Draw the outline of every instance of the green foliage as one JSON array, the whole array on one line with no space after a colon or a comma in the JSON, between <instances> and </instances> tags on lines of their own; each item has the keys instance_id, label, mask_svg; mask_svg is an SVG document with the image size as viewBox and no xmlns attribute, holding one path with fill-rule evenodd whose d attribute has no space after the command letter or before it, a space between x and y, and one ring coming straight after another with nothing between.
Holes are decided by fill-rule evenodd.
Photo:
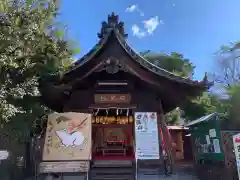
<instances>
[{"instance_id":1,"label":"green foliage","mask_svg":"<svg viewBox=\"0 0 240 180\"><path fill-rule=\"evenodd\" d=\"M170 72L174 73L183 77L190 77L193 75L195 66L187 59L181 54L174 52L173 51L170 55L166 54L162 54L156 53L149 51L141 53L148 61Z\"/></svg>"},{"instance_id":2,"label":"green foliage","mask_svg":"<svg viewBox=\"0 0 240 180\"><path fill-rule=\"evenodd\" d=\"M220 112L223 117L227 120L227 124L225 124L229 127L240 127L240 121L238 117L238 111L240 103L240 42L235 42L237 43L230 43L229 45L225 45L221 46L219 51L216 53L214 74L212 74L213 79L215 83L215 87L218 91L221 90L221 94L225 96L225 98L220 100L216 107L217 107L218 112Z\"/></svg>"},{"instance_id":3,"label":"green foliage","mask_svg":"<svg viewBox=\"0 0 240 180\"><path fill-rule=\"evenodd\" d=\"M1 12L0 17L0 99L0 115L1 127L5 126L7 127L1 130L2 131L8 129L7 126L15 127L26 134L34 122L35 121L48 111L48 109L40 104L39 97L38 82L38 78L45 77L49 74L61 73L63 71L73 62L71 58L77 50L71 45L65 36L67 30L60 27L56 20L56 16L58 13L58 9L55 0L29 0L25 1L17 0L13 1L7 0L2 0L0 3L0 8Z\"/></svg>"},{"instance_id":4,"label":"green foliage","mask_svg":"<svg viewBox=\"0 0 240 180\"><path fill-rule=\"evenodd\" d=\"M202 95L192 100L192 99L187 100L185 104L179 108L177 108L167 114L166 115L167 124L171 125L173 124L177 124L181 123L182 118L187 122L197 119L205 115L216 112L220 113L221 116L228 118L230 110L230 103L228 99L221 99L216 95L205 91ZM146 51L141 53L147 60L156 65L171 72L184 77L191 77L194 73L195 66L187 59L181 54L174 52L170 54L160 54L154 53L150 51ZM221 52L227 53L232 53L233 49L226 46L221 48ZM234 45L234 50L239 46ZM229 63L225 63L229 68ZM219 76L223 81L223 76ZM233 96L229 94L229 97Z\"/></svg>"},{"instance_id":5,"label":"green foliage","mask_svg":"<svg viewBox=\"0 0 240 180\"><path fill-rule=\"evenodd\" d=\"M226 116L226 105L222 103L225 100L218 99L220 98L216 95L210 93L204 92L202 95L192 100L187 101L183 106L182 108L184 112L184 117L187 122L190 121L195 120L205 115L216 112L220 113L222 116Z\"/></svg>"},{"instance_id":6,"label":"green foliage","mask_svg":"<svg viewBox=\"0 0 240 180\"><path fill-rule=\"evenodd\" d=\"M181 123L182 117L182 110L179 108L177 108L175 109L170 112L166 114L166 121L168 125L182 125L183 123L182 121Z\"/></svg>"},{"instance_id":7,"label":"green foliage","mask_svg":"<svg viewBox=\"0 0 240 180\"><path fill-rule=\"evenodd\" d=\"M221 85L217 86L223 88L223 91L228 97L222 98L218 95L209 92L205 92L200 96L192 100L188 100L183 106L172 111L166 114L167 123L172 125L173 124L178 124L183 117L187 122L193 120L197 119L205 115L212 113L217 112L225 119L229 119L233 124L240 123L240 119L238 117L238 109L240 105L240 62L239 64L240 56L239 51L240 43L235 43L228 46L222 46L217 54L217 61L216 67L218 70L213 76L216 84ZM188 77L194 74L194 70L195 66L187 59L184 58L182 54L174 52L169 55L167 54L160 54L154 53L150 51L145 52L141 53L148 61L160 67L183 77Z\"/></svg>"},{"instance_id":8,"label":"green foliage","mask_svg":"<svg viewBox=\"0 0 240 180\"><path fill-rule=\"evenodd\" d=\"M233 85L227 89L227 93L229 97L229 99L227 99L225 103L228 107L227 112L228 112L227 117L229 121L230 122L234 124L240 125L239 111L240 103L240 84L236 84L234 85Z\"/></svg>"},{"instance_id":9,"label":"green foliage","mask_svg":"<svg viewBox=\"0 0 240 180\"><path fill-rule=\"evenodd\" d=\"M141 55L145 57L148 61L168 71L180 76L187 78L191 78L194 73L195 66L187 59L181 54L176 52L173 52L169 54L164 54L154 53L150 51L146 51L141 53ZM183 111L179 108L177 108L172 111L166 114L166 120L167 124L171 125L176 124L183 123L182 121L181 123ZM192 108L193 103L190 100L186 105L186 110L185 115L188 119L198 117L199 114L200 116L205 114L204 107L203 107L202 111L200 107L197 108L200 110L198 114L194 113L195 109L193 108L194 111L191 109L188 110L188 108ZM203 104L198 104L199 107Z\"/></svg>"}]
</instances>

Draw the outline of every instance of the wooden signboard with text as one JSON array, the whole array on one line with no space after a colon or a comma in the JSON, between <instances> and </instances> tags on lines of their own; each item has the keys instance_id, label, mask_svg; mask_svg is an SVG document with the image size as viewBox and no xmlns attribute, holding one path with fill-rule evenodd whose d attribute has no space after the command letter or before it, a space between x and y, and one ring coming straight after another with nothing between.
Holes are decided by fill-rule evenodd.
<instances>
[{"instance_id":1,"label":"wooden signboard with text","mask_svg":"<svg viewBox=\"0 0 240 180\"><path fill-rule=\"evenodd\" d=\"M42 173L48 173L69 172L88 172L90 164L89 161L77 161L67 162L61 161L63 162L41 162L39 166L39 172Z\"/></svg>"},{"instance_id":2,"label":"wooden signboard with text","mask_svg":"<svg viewBox=\"0 0 240 180\"><path fill-rule=\"evenodd\" d=\"M91 150L92 144L92 136L91 138L92 130L91 131L92 126L91 121L92 115L90 114L71 112L65 113L53 113L48 115L48 122L46 132L45 142L43 150L43 155L42 160L45 161L83 161L83 160L87 161L91 161L92 148Z\"/></svg>"},{"instance_id":3,"label":"wooden signboard with text","mask_svg":"<svg viewBox=\"0 0 240 180\"><path fill-rule=\"evenodd\" d=\"M39 166L39 173L64 172L86 172L89 170L92 151L92 135L91 137L92 131L92 114L81 113L71 112L65 113L53 113L48 115L48 122L46 131L45 142L44 146L43 151L42 161Z\"/></svg>"},{"instance_id":4,"label":"wooden signboard with text","mask_svg":"<svg viewBox=\"0 0 240 180\"><path fill-rule=\"evenodd\" d=\"M129 94L95 94L94 97L94 102L98 104L126 104L130 103L131 99L131 95Z\"/></svg>"}]
</instances>

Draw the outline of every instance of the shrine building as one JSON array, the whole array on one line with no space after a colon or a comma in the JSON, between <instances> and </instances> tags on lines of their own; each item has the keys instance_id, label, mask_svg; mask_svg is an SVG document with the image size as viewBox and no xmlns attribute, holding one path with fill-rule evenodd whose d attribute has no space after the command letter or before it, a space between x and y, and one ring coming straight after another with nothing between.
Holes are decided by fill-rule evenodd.
<instances>
[{"instance_id":1,"label":"shrine building","mask_svg":"<svg viewBox=\"0 0 240 180\"><path fill-rule=\"evenodd\" d=\"M136 133L136 123L138 126L137 113L150 113L149 118L156 119L158 138L157 147L159 154L157 159L153 158L156 165L163 168L166 162L171 171L174 164L174 160L172 154L171 140L164 117L164 114L185 103L187 99L197 97L211 86L206 77L201 81L195 81L188 78L184 78L159 67L151 63L145 59L130 46L127 41L127 35L124 28L124 23L120 21L118 16L113 13L108 16L107 21L102 22L101 31L97 34L99 39L96 45L85 55L74 63L64 74L61 78L52 77L45 81L40 81L41 101L48 107L54 111L59 113L74 112L92 114L92 143L91 168L96 167L101 163L105 167L111 167L117 164L122 167L126 164L132 167L136 165L136 151L138 151ZM147 147L147 142L151 137L142 136ZM139 158L139 162L144 162L144 158ZM151 158L146 158L150 164Z\"/></svg>"}]
</instances>

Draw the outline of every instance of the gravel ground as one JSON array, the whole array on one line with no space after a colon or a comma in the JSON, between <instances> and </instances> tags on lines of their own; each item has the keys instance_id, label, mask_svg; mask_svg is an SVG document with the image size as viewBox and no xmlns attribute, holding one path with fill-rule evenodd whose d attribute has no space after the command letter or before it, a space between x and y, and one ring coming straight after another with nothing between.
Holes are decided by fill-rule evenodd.
<instances>
[{"instance_id":1,"label":"gravel ground","mask_svg":"<svg viewBox=\"0 0 240 180\"><path fill-rule=\"evenodd\" d=\"M184 172L179 172L175 174L168 177L162 177L162 179L171 180L199 180L195 175L190 173Z\"/></svg>"},{"instance_id":2,"label":"gravel ground","mask_svg":"<svg viewBox=\"0 0 240 180\"><path fill-rule=\"evenodd\" d=\"M139 172L138 174L138 178L137 180L172 180L200 180L196 177L193 166L190 164L177 164L175 168L175 173L166 177L163 173L157 170L150 172L150 171L146 169Z\"/></svg>"}]
</instances>

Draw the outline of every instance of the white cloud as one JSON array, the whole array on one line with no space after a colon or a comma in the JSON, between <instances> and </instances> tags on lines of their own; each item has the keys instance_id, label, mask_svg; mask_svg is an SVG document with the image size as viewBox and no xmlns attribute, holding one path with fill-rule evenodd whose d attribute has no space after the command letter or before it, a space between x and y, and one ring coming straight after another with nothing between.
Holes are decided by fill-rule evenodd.
<instances>
[{"instance_id":1,"label":"white cloud","mask_svg":"<svg viewBox=\"0 0 240 180\"><path fill-rule=\"evenodd\" d=\"M144 27L145 28L141 28L137 25L135 23L132 27L132 29L133 35L139 38L141 38L148 35L152 35L153 33L160 24L164 24L163 20L159 20L158 16L155 16L147 20L145 20L142 22Z\"/></svg>"},{"instance_id":2,"label":"white cloud","mask_svg":"<svg viewBox=\"0 0 240 180\"><path fill-rule=\"evenodd\" d=\"M132 5L126 8L126 12L134 12L136 10L137 6L137 4L133 5Z\"/></svg>"},{"instance_id":3,"label":"white cloud","mask_svg":"<svg viewBox=\"0 0 240 180\"><path fill-rule=\"evenodd\" d=\"M143 21L144 27L146 31L148 34L152 34L158 26L159 24L163 24L163 20L159 20L158 16L154 16L156 17L153 17L147 20Z\"/></svg>"},{"instance_id":4,"label":"white cloud","mask_svg":"<svg viewBox=\"0 0 240 180\"><path fill-rule=\"evenodd\" d=\"M135 24L133 25L132 26L133 35L139 37L137 38L141 38L145 36L146 34L146 32L145 32L141 29Z\"/></svg>"},{"instance_id":5,"label":"white cloud","mask_svg":"<svg viewBox=\"0 0 240 180\"><path fill-rule=\"evenodd\" d=\"M142 12L140 9L136 9L136 11L141 15L139 16L144 16L143 10Z\"/></svg>"},{"instance_id":6,"label":"white cloud","mask_svg":"<svg viewBox=\"0 0 240 180\"><path fill-rule=\"evenodd\" d=\"M142 10L140 10L137 4L133 4L135 5L132 5L128 7L127 7L125 11L128 12L135 12L135 11L139 13L141 15L139 16L144 16L144 14Z\"/></svg>"}]
</instances>

